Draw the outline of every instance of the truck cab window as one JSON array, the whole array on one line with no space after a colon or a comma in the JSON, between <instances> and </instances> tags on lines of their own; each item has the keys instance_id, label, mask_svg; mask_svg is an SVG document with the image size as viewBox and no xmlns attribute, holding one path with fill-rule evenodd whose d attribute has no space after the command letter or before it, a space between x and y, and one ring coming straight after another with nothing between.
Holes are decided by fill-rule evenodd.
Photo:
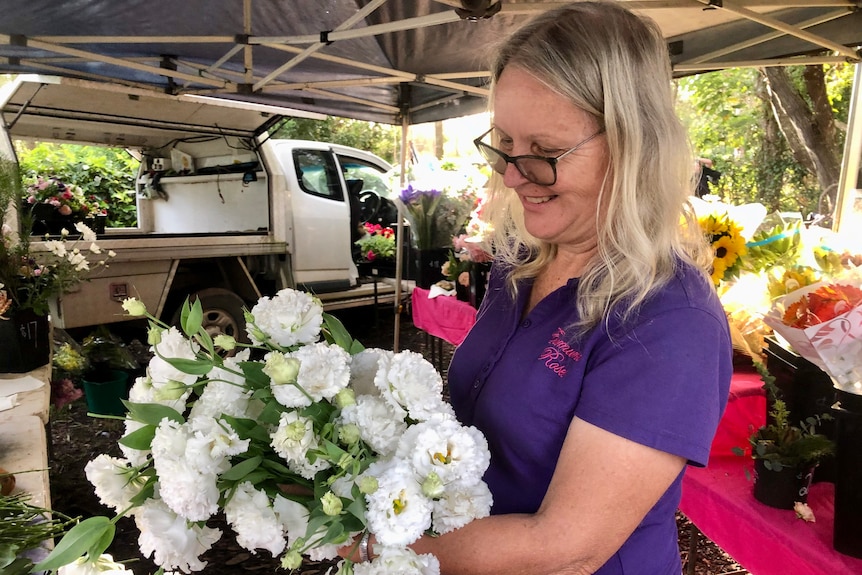
<instances>
[{"instance_id":1,"label":"truck cab window","mask_svg":"<svg viewBox=\"0 0 862 575\"><path fill-rule=\"evenodd\" d=\"M344 200L336 166L332 154L326 151L314 150L293 150L297 175L301 188L307 193L340 201Z\"/></svg>"}]
</instances>

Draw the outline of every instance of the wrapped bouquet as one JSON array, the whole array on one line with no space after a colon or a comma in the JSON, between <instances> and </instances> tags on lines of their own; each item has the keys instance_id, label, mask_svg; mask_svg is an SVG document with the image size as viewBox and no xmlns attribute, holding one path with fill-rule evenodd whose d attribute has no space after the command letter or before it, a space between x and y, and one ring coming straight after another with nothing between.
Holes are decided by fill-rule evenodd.
<instances>
[{"instance_id":1,"label":"wrapped bouquet","mask_svg":"<svg viewBox=\"0 0 862 575\"><path fill-rule=\"evenodd\" d=\"M440 566L433 555L417 555L407 546L425 533L445 533L489 514L492 496L481 478L490 460L486 440L477 429L460 425L442 395L442 377L417 353L362 348L336 319L324 313L317 298L289 289L261 299L246 315L250 345L239 344L229 336L210 337L201 326L202 310L198 303L183 306L181 330L158 323L136 299L123 302L127 313L150 318L150 341L154 354L145 376L137 379L131 391L121 448L125 458L100 455L86 466L86 474L101 501L120 516L132 515L140 531L140 551L166 570L200 571L207 565L199 557L224 535L206 524L216 513L223 513L239 544L253 553L263 549L280 559L285 569L299 568L304 554L318 560L338 557L337 550L364 533L374 533L377 541L373 562L354 565L346 559L338 564L340 574L410 573L437 574ZM77 524L38 568L69 573L101 559L113 536L115 519L94 516Z\"/></svg>"},{"instance_id":2,"label":"wrapped bouquet","mask_svg":"<svg viewBox=\"0 0 862 575\"><path fill-rule=\"evenodd\" d=\"M856 269L839 278L824 282L818 282L794 291L779 299L764 320L773 330L787 341L796 352L828 373L836 388L854 394L862 394L862 288L862 272Z\"/></svg>"}]
</instances>

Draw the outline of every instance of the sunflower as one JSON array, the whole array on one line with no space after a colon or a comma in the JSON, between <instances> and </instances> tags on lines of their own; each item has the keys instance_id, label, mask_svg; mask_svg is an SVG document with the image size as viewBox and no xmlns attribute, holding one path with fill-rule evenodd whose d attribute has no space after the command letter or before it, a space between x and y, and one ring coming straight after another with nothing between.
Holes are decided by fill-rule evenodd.
<instances>
[{"instance_id":1,"label":"sunflower","mask_svg":"<svg viewBox=\"0 0 862 575\"><path fill-rule=\"evenodd\" d=\"M721 281L727 281L738 276L741 269L742 257L747 251L741 228L737 223L729 218L727 214L710 214L699 219L699 223L708 241L712 244L715 254L712 269L712 279L717 287Z\"/></svg>"}]
</instances>

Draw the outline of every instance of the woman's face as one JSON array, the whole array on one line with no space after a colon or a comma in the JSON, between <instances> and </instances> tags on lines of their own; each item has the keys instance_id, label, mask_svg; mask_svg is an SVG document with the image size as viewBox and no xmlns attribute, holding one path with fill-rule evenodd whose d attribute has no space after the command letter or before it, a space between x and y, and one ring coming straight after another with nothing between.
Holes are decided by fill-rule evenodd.
<instances>
[{"instance_id":1,"label":"woman's face","mask_svg":"<svg viewBox=\"0 0 862 575\"><path fill-rule=\"evenodd\" d=\"M597 235L596 226L599 194L608 166L606 138L601 134L558 161L556 183L547 187L528 181L513 164L507 164L503 182L517 194L523 207L526 228L530 234L542 240L579 251L590 251L595 248ZM533 155L556 157L595 134L601 128L594 118L575 106L522 69L510 65L502 72L494 92L494 122L496 137L490 143L510 156Z\"/></svg>"}]
</instances>

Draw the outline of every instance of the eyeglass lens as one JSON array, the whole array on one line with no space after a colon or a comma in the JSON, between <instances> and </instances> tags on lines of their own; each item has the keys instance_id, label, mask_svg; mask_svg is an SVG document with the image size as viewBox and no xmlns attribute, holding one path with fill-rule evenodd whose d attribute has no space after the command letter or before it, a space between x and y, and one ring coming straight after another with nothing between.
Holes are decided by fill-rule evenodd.
<instances>
[{"instance_id":1,"label":"eyeglass lens","mask_svg":"<svg viewBox=\"0 0 862 575\"><path fill-rule=\"evenodd\" d=\"M549 185L553 184L556 178L554 169L552 165L548 160L539 158L520 157L510 158L509 159L516 167L523 177L535 183L542 185ZM507 166L507 159L502 156L499 151L484 143L480 143L479 149L483 156L492 168L492 169L500 174L505 174Z\"/></svg>"}]
</instances>

